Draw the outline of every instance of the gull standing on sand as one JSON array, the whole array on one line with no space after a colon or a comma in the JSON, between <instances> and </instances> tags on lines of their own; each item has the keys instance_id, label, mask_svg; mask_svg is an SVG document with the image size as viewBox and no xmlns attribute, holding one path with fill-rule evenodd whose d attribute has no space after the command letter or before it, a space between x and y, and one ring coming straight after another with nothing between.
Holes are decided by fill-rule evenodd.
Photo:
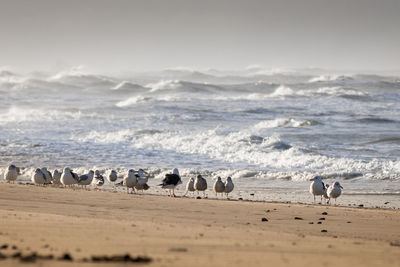
<instances>
[{"instance_id":1,"label":"gull standing on sand","mask_svg":"<svg viewBox=\"0 0 400 267\"><path fill-rule=\"evenodd\" d=\"M96 188L99 187L101 187L104 183L104 177L101 175L99 170L97 170L96 169L94 178L93 181L94 185L95 183Z\"/></svg>"},{"instance_id":2,"label":"gull standing on sand","mask_svg":"<svg viewBox=\"0 0 400 267\"><path fill-rule=\"evenodd\" d=\"M117 173L115 170L111 170L110 174L108 175L107 180L111 183L113 183L113 187L115 188L115 182L117 179L118 178Z\"/></svg>"},{"instance_id":3,"label":"gull standing on sand","mask_svg":"<svg viewBox=\"0 0 400 267\"><path fill-rule=\"evenodd\" d=\"M19 174L19 170L15 165L11 164L12 165L9 165L4 175L4 179L8 182L14 182L17 178Z\"/></svg>"},{"instance_id":4,"label":"gull standing on sand","mask_svg":"<svg viewBox=\"0 0 400 267\"><path fill-rule=\"evenodd\" d=\"M203 176L199 174L196 178L194 182L194 187L196 191L197 189L197 194L199 191L203 191L203 197L205 197L205 191L207 188L207 183L206 179L202 177Z\"/></svg>"},{"instance_id":5,"label":"gull standing on sand","mask_svg":"<svg viewBox=\"0 0 400 267\"><path fill-rule=\"evenodd\" d=\"M314 204L315 202L315 196L321 196L321 204L322 202L322 198L324 195L325 191L325 187L322 181L322 177L320 176L315 176L315 177L310 179L312 182L310 186L310 193L313 195L314 199ZM328 196L329 198L329 195Z\"/></svg>"},{"instance_id":6,"label":"gull standing on sand","mask_svg":"<svg viewBox=\"0 0 400 267\"><path fill-rule=\"evenodd\" d=\"M194 187L194 180L196 180L192 177L193 178L190 178L186 185L186 191L184 195L182 196L185 196L188 192L192 192L193 194L191 195L194 195L194 191L196 191Z\"/></svg>"},{"instance_id":7,"label":"gull standing on sand","mask_svg":"<svg viewBox=\"0 0 400 267\"><path fill-rule=\"evenodd\" d=\"M228 194L233 191L234 187L234 185L231 178L232 177L228 177L225 183L225 188L224 193L225 193L227 198L228 198Z\"/></svg>"},{"instance_id":8,"label":"gull standing on sand","mask_svg":"<svg viewBox=\"0 0 400 267\"><path fill-rule=\"evenodd\" d=\"M70 170L71 169L67 167L65 168L64 169L60 179L61 184L65 186L71 186L78 183L78 179L77 175Z\"/></svg>"},{"instance_id":9,"label":"gull standing on sand","mask_svg":"<svg viewBox=\"0 0 400 267\"><path fill-rule=\"evenodd\" d=\"M32 176L31 180L34 184L39 185L44 185L46 181L45 177L41 170L42 169L37 168Z\"/></svg>"},{"instance_id":10,"label":"gull standing on sand","mask_svg":"<svg viewBox=\"0 0 400 267\"><path fill-rule=\"evenodd\" d=\"M172 197L176 197L176 195L174 193L174 191L175 187L182 183L181 176L180 178L179 172L177 168L174 168L172 174L166 174L164 179L163 180L161 185L163 189L169 189L171 198ZM171 191L172 189L172 193L171 195Z\"/></svg>"},{"instance_id":11,"label":"gull standing on sand","mask_svg":"<svg viewBox=\"0 0 400 267\"><path fill-rule=\"evenodd\" d=\"M336 200L341 194L343 188L340 184L339 182L335 182L333 185L329 186L328 190L327 188L327 193L329 198L333 198L335 199L335 206L336 204ZM330 204L330 199L328 200L328 204Z\"/></svg>"},{"instance_id":12,"label":"gull standing on sand","mask_svg":"<svg viewBox=\"0 0 400 267\"><path fill-rule=\"evenodd\" d=\"M48 171L46 167L42 167L41 170L44 176L46 181L45 180L45 184L51 184L52 180L52 174Z\"/></svg>"},{"instance_id":13,"label":"gull standing on sand","mask_svg":"<svg viewBox=\"0 0 400 267\"><path fill-rule=\"evenodd\" d=\"M137 182L135 186L135 189L139 191L140 189L143 193L143 190L148 190L149 188L148 183L147 185L148 179L149 178L145 176L145 173L143 169L139 169L137 174L135 175L137 180Z\"/></svg>"},{"instance_id":14,"label":"gull standing on sand","mask_svg":"<svg viewBox=\"0 0 400 267\"><path fill-rule=\"evenodd\" d=\"M62 173L63 172L59 172L56 168L53 172L52 177L52 184L57 185L61 185L61 181L60 181Z\"/></svg>"},{"instance_id":15,"label":"gull standing on sand","mask_svg":"<svg viewBox=\"0 0 400 267\"><path fill-rule=\"evenodd\" d=\"M216 195L216 197L218 197L218 193L221 193L223 196L223 194L225 190L225 185L222 181L220 176L218 176L216 181L215 182L213 186L213 189Z\"/></svg>"},{"instance_id":16,"label":"gull standing on sand","mask_svg":"<svg viewBox=\"0 0 400 267\"><path fill-rule=\"evenodd\" d=\"M88 174L81 175L79 176L78 185L80 185L86 189L86 186L91 184L93 180L94 175L94 171L92 170L90 170Z\"/></svg>"},{"instance_id":17,"label":"gull standing on sand","mask_svg":"<svg viewBox=\"0 0 400 267\"><path fill-rule=\"evenodd\" d=\"M137 183L137 178L133 169L130 169L128 172L128 176L123 179L123 185L127 187L127 192L129 195L129 188L131 188L131 193L135 192L135 190L134 188Z\"/></svg>"}]
</instances>

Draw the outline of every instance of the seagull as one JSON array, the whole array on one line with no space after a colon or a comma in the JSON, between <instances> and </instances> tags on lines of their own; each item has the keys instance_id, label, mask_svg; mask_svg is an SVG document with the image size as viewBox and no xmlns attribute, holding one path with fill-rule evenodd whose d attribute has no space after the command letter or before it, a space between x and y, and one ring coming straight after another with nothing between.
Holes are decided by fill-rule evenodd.
<instances>
[{"instance_id":1,"label":"seagull","mask_svg":"<svg viewBox=\"0 0 400 267\"><path fill-rule=\"evenodd\" d=\"M321 201L322 203L322 198L325 192L325 187L322 181L322 177L320 176L315 176L315 177L310 179L312 182L310 186L310 192L314 197L314 204L315 202L315 196L321 196Z\"/></svg>"},{"instance_id":2,"label":"seagull","mask_svg":"<svg viewBox=\"0 0 400 267\"><path fill-rule=\"evenodd\" d=\"M4 178L7 182L11 182L10 181L14 183L14 182L17 178L19 174L19 170L15 165L11 164L12 165L9 165L4 175Z\"/></svg>"},{"instance_id":3,"label":"seagull","mask_svg":"<svg viewBox=\"0 0 400 267\"><path fill-rule=\"evenodd\" d=\"M57 185L61 185L61 181L60 181L62 173L63 172L59 172L56 168L53 172L52 177L52 184Z\"/></svg>"},{"instance_id":4,"label":"seagull","mask_svg":"<svg viewBox=\"0 0 400 267\"><path fill-rule=\"evenodd\" d=\"M205 198L205 191L207 188L207 183L206 179L205 179L200 175L198 175L195 180L194 182L194 186L195 190L199 191L203 191L203 195Z\"/></svg>"},{"instance_id":5,"label":"seagull","mask_svg":"<svg viewBox=\"0 0 400 267\"><path fill-rule=\"evenodd\" d=\"M329 186L328 190L327 188L327 193L329 198L334 198L335 200L335 206L336 204L336 198L338 198L341 194L343 188L340 184L339 182L335 182L333 185ZM329 201L328 199L328 205L329 203L330 199Z\"/></svg>"},{"instance_id":6,"label":"seagull","mask_svg":"<svg viewBox=\"0 0 400 267\"><path fill-rule=\"evenodd\" d=\"M118 178L117 173L115 170L111 170L110 174L108 175L107 180L111 183L113 183L115 189L115 182L117 179Z\"/></svg>"},{"instance_id":7,"label":"seagull","mask_svg":"<svg viewBox=\"0 0 400 267\"><path fill-rule=\"evenodd\" d=\"M137 178L137 183L143 185L147 183L148 181L148 177L145 177L145 173L146 173L143 169L139 169L136 175L135 175Z\"/></svg>"},{"instance_id":8,"label":"seagull","mask_svg":"<svg viewBox=\"0 0 400 267\"><path fill-rule=\"evenodd\" d=\"M97 170L95 171L95 175L93 181L93 182L96 186L96 189L99 185L99 187L103 185L104 183L104 177L101 175L99 170Z\"/></svg>"},{"instance_id":9,"label":"seagull","mask_svg":"<svg viewBox=\"0 0 400 267\"><path fill-rule=\"evenodd\" d=\"M177 168L174 168L172 174L166 174L164 179L163 180L161 185L163 189L169 189L171 198L172 197L176 197L176 195L174 193L174 191L175 187L182 183L181 176L180 178L179 172ZM171 192L171 188L172 190L172 195Z\"/></svg>"},{"instance_id":10,"label":"seagull","mask_svg":"<svg viewBox=\"0 0 400 267\"><path fill-rule=\"evenodd\" d=\"M78 179L77 174L73 173L71 169L67 167L65 168L64 169L60 179L61 184L65 186L71 186L78 183Z\"/></svg>"},{"instance_id":11,"label":"seagull","mask_svg":"<svg viewBox=\"0 0 400 267\"><path fill-rule=\"evenodd\" d=\"M150 189L147 183L148 181L148 177L145 177L145 173L143 169L139 169L137 173L138 174L135 174L137 181L136 185L134 186L136 190L141 190L141 191Z\"/></svg>"},{"instance_id":12,"label":"seagull","mask_svg":"<svg viewBox=\"0 0 400 267\"><path fill-rule=\"evenodd\" d=\"M44 176L46 181L45 180L45 184L51 184L52 180L52 174L48 171L46 167L42 167L44 168L41 168L41 170Z\"/></svg>"},{"instance_id":13,"label":"seagull","mask_svg":"<svg viewBox=\"0 0 400 267\"><path fill-rule=\"evenodd\" d=\"M189 192L193 192L193 195L195 190L194 185L194 180L196 180L192 177L193 178L190 178L186 185L186 191L184 195L182 196L184 196Z\"/></svg>"},{"instance_id":14,"label":"seagull","mask_svg":"<svg viewBox=\"0 0 400 267\"><path fill-rule=\"evenodd\" d=\"M225 184L222 182L221 177L218 176L217 179L218 180L214 183L213 188L214 192L216 193L216 197L218 197L218 193L219 193L223 194L225 190Z\"/></svg>"},{"instance_id":15,"label":"seagull","mask_svg":"<svg viewBox=\"0 0 400 267\"><path fill-rule=\"evenodd\" d=\"M35 184L40 185L44 185L46 181L45 177L41 170L42 169L37 168L34 173L31 179L31 181Z\"/></svg>"},{"instance_id":16,"label":"seagull","mask_svg":"<svg viewBox=\"0 0 400 267\"><path fill-rule=\"evenodd\" d=\"M86 189L86 186L91 184L94 176L94 171L92 170L90 170L88 174L86 174L79 176L78 185L81 185L83 189L83 185Z\"/></svg>"},{"instance_id":17,"label":"seagull","mask_svg":"<svg viewBox=\"0 0 400 267\"><path fill-rule=\"evenodd\" d=\"M124 184L127 188L127 192L129 195L129 188L131 188L131 193L134 192L135 192L135 190L134 188L137 183L137 178L133 169L130 169L128 172L128 176L123 179L123 186Z\"/></svg>"},{"instance_id":18,"label":"seagull","mask_svg":"<svg viewBox=\"0 0 400 267\"><path fill-rule=\"evenodd\" d=\"M225 183L225 188L224 193L225 193L227 198L228 198L228 194L233 191L234 187L234 185L231 178L232 177L228 177Z\"/></svg>"}]
</instances>

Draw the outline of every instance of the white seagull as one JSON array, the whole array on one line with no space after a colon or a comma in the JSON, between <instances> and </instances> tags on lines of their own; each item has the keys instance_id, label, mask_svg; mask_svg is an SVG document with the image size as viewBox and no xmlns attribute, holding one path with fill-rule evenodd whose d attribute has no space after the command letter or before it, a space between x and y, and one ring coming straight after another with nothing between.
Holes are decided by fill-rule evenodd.
<instances>
[{"instance_id":1,"label":"white seagull","mask_svg":"<svg viewBox=\"0 0 400 267\"><path fill-rule=\"evenodd\" d=\"M329 198L333 198L335 199L335 206L336 204L336 200L341 194L343 188L340 184L339 182L335 182L333 185L329 186L328 190L327 188L327 193ZM328 201L328 205L330 200L330 199Z\"/></svg>"},{"instance_id":2,"label":"white seagull","mask_svg":"<svg viewBox=\"0 0 400 267\"><path fill-rule=\"evenodd\" d=\"M175 187L182 183L181 176L180 178L179 172L177 168L174 168L172 174L166 174L165 177L160 185L163 189L169 189L171 198L172 197L176 197L176 195L174 193L174 191ZM172 193L171 195L171 191L172 189Z\"/></svg>"},{"instance_id":3,"label":"white seagull","mask_svg":"<svg viewBox=\"0 0 400 267\"><path fill-rule=\"evenodd\" d=\"M194 196L194 191L196 191L194 187L194 180L195 180L193 177L189 179L186 185L186 191L184 195L182 196L185 196L188 192L192 192Z\"/></svg>"},{"instance_id":4,"label":"white seagull","mask_svg":"<svg viewBox=\"0 0 400 267\"><path fill-rule=\"evenodd\" d=\"M60 179L61 184L65 186L71 186L78 183L78 179L77 175L70 170L71 169L67 167L65 168L64 169Z\"/></svg>"},{"instance_id":5,"label":"white seagull","mask_svg":"<svg viewBox=\"0 0 400 267\"><path fill-rule=\"evenodd\" d=\"M228 177L225 183L225 188L224 193L225 193L227 198L228 198L228 194L233 191L234 187L234 185L231 178L232 177Z\"/></svg>"},{"instance_id":6,"label":"white seagull","mask_svg":"<svg viewBox=\"0 0 400 267\"><path fill-rule=\"evenodd\" d=\"M38 168L37 168L32 176L31 180L34 184L39 185L44 185L46 181L45 177L41 170Z\"/></svg>"},{"instance_id":7,"label":"white seagull","mask_svg":"<svg viewBox=\"0 0 400 267\"><path fill-rule=\"evenodd\" d=\"M325 187L322 181L322 177L320 176L315 176L315 177L310 179L312 182L310 186L310 192L313 196L314 198L314 204L315 202L315 196L321 196L321 204L322 202L322 198L324 195L325 191Z\"/></svg>"},{"instance_id":8,"label":"white seagull","mask_svg":"<svg viewBox=\"0 0 400 267\"><path fill-rule=\"evenodd\" d=\"M133 169L130 169L128 172L128 176L123 179L123 185L127 187L127 192L129 195L129 188L131 188L131 193L135 192L135 190L134 188L137 183L137 178Z\"/></svg>"},{"instance_id":9,"label":"white seagull","mask_svg":"<svg viewBox=\"0 0 400 267\"><path fill-rule=\"evenodd\" d=\"M215 182L213 186L213 189L216 195L216 197L218 197L218 193L219 193L223 194L225 190L225 184L222 182L221 177L218 176L216 181Z\"/></svg>"},{"instance_id":10,"label":"white seagull","mask_svg":"<svg viewBox=\"0 0 400 267\"><path fill-rule=\"evenodd\" d=\"M82 185L81 186L86 188L86 186L91 184L93 180L94 176L94 171L92 170L90 170L88 174L81 175L79 176L78 185Z\"/></svg>"},{"instance_id":11,"label":"white seagull","mask_svg":"<svg viewBox=\"0 0 400 267\"><path fill-rule=\"evenodd\" d=\"M11 164L7 169L4 175L4 179L8 182L14 182L17 178L19 174L19 170L15 165Z\"/></svg>"},{"instance_id":12,"label":"white seagull","mask_svg":"<svg viewBox=\"0 0 400 267\"><path fill-rule=\"evenodd\" d=\"M203 191L203 197L205 197L205 191L207 188L207 183L206 179L201 176L203 175L198 175L195 180L194 183L194 187L196 191L197 189L197 192L202 191Z\"/></svg>"}]
</instances>

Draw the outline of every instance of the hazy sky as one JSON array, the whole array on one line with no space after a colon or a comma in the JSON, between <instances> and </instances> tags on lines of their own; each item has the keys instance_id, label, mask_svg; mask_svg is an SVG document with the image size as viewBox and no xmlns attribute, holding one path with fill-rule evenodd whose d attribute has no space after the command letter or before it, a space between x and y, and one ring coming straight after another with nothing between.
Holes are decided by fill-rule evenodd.
<instances>
[{"instance_id":1,"label":"hazy sky","mask_svg":"<svg viewBox=\"0 0 400 267\"><path fill-rule=\"evenodd\" d=\"M76 65L85 65L94 70L103 71L138 70L152 70L178 66L187 66L201 68L240 69L252 64L260 64L270 67L318 67L342 69L400 69L400 0L394 0L256 0L214 0L210 1L172 0L103 1L99 0L60 1L52 0L0 0L0 66L9 66L22 70L46 70Z\"/></svg>"}]
</instances>

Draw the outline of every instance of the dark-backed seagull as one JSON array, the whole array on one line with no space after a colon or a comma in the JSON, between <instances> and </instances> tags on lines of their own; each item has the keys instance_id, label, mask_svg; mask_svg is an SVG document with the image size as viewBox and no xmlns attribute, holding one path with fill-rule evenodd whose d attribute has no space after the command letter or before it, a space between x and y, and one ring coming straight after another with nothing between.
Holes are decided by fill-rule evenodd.
<instances>
[{"instance_id":1,"label":"dark-backed seagull","mask_svg":"<svg viewBox=\"0 0 400 267\"><path fill-rule=\"evenodd\" d=\"M182 183L181 176L180 178L179 172L177 168L174 168L172 174L166 174L164 180L163 178L162 184L160 184L163 189L169 189L171 198L172 197L176 197L176 195L174 193L174 191L175 187ZM171 191L172 189L172 193L171 195Z\"/></svg>"}]
</instances>

